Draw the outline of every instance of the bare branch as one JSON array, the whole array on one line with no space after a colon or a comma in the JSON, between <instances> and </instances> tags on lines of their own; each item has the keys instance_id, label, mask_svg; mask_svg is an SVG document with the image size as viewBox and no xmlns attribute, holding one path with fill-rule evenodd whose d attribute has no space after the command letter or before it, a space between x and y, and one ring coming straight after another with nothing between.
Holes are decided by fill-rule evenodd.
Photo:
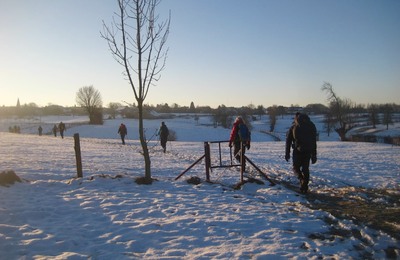
<instances>
[{"instance_id":1,"label":"bare branch","mask_svg":"<svg viewBox=\"0 0 400 260\"><path fill-rule=\"evenodd\" d=\"M151 86L160 79L161 73L165 66L168 51L165 47L168 36L171 17L171 12L165 22L158 24L158 18L155 14L156 6L161 2L158 0L118 0L118 5L119 9L109 28L103 21L103 31L100 36L107 41L111 53L113 57L118 63L124 67L123 75L127 79L131 86L138 104L139 118L139 134L146 163L146 177L150 177L150 160L143 130L143 102L146 98Z\"/></svg>"}]
</instances>

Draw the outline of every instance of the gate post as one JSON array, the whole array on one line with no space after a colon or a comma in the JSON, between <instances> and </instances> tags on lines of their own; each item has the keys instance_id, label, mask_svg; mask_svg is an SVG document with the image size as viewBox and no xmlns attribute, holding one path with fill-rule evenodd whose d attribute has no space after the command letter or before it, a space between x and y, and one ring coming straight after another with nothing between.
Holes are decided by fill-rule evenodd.
<instances>
[{"instance_id":1,"label":"gate post","mask_svg":"<svg viewBox=\"0 0 400 260\"><path fill-rule=\"evenodd\" d=\"M80 134L76 133L74 135L75 146L74 146L76 158L77 173L77 177L80 178L84 177L83 176L82 169L81 152L80 147L80 142L79 135Z\"/></svg>"},{"instance_id":2,"label":"gate post","mask_svg":"<svg viewBox=\"0 0 400 260\"><path fill-rule=\"evenodd\" d=\"M210 146L208 142L204 142L205 158L206 177L206 179L209 183L210 179L210 169L211 165L210 150Z\"/></svg>"}]
</instances>

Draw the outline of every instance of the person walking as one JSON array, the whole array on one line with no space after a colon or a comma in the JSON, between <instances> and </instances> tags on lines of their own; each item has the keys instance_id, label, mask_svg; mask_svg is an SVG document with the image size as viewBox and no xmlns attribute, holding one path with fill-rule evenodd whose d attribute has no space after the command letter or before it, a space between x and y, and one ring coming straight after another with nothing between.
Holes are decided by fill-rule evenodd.
<instances>
[{"instance_id":1,"label":"person walking","mask_svg":"<svg viewBox=\"0 0 400 260\"><path fill-rule=\"evenodd\" d=\"M39 137L40 136L42 136L42 133L43 129L40 125L38 128Z\"/></svg>"},{"instance_id":2,"label":"person walking","mask_svg":"<svg viewBox=\"0 0 400 260\"><path fill-rule=\"evenodd\" d=\"M234 155L235 159L239 162L241 162L241 149L243 154L245 154L245 148L250 149L251 136L251 132L249 130L242 117L238 116L235 120L230 135L229 143L229 147L234 147Z\"/></svg>"},{"instance_id":3,"label":"person walking","mask_svg":"<svg viewBox=\"0 0 400 260\"><path fill-rule=\"evenodd\" d=\"M317 133L316 128L314 124L306 114L298 113L295 117L294 124L290 128L286 136L285 159L288 162L290 158L290 149L293 148L293 171L297 176L300 182L300 193L307 193L308 189L310 173L309 167L310 163L315 164L317 160L317 146L316 142L317 138Z\"/></svg>"},{"instance_id":4,"label":"person walking","mask_svg":"<svg viewBox=\"0 0 400 260\"><path fill-rule=\"evenodd\" d=\"M122 122L120 126L119 125L118 134L120 135L121 139L123 145L125 145L125 137L127 134L127 128Z\"/></svg>"},{"instance_id":5,"label":"person walking","mask_svg":"<svg viewBox=\"0 0 400 260\"><path fill-rule=\"evenodd\" d=\"M160 126L158 134L160 137L160 141L164 154L166 151L166 146L168 139L169 134L169 130L165 123L166 122L161 122L161 126Z\"/></svg>"},{"instance_id":6,"label":"person walking","mask_svg":"<svg viewBox=\"0 0 400 260\"><path fill-rule=\"evenodd\" d=\"M64 132L66 129L65 124L61 121L59 124L58 128L61 136L63 140L64 136Z\"/></svg>"},{"instance_id":7,"label":"person walking","mask_svg":"<svg viewBox=\"0 0 400 260\"><path fill-rule=\"evenodd\" d=\"M56 124L55 124L52 129L54 136L57 137L57 129L58 129Z\"/></svg>"},{"instance_id":8,"label":"person walking","mask_svg":"<svg viewBox=\"0 0 400 260\"><path fill-rule=\"evenodd\" d=\"M295 125L296 127L296 122L297 118L300 114L300 112L297 112L294 117L291 127L289 129L286 134L286 138L285 155L285 159L288 163L290 159L291 158L290 153L292 147L292 158L293 168L294 166L295 158L297 153L296 150L295 148L294 150L294 141L293 132Z\"/></svg>"}]
</instances>

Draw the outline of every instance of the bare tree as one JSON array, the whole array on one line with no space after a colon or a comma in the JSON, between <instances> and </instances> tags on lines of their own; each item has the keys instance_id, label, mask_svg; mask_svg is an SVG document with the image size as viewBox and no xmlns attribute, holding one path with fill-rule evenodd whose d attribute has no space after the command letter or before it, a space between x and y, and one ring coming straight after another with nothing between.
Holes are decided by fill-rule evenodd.
<instances>
[{"instance_id":1,"label":"bare tree","mask_svg":"<svg viewBox=\"0 0 400 260\"><path fill-rule=\"evenodd\" d=\"M110 102L108 106L110 115L111 118L114 119L116 118L117 110L119 108L123 106L119 103L114 102Z\"/></svg>"},{"instance_id":2,"label":"bare tree","mask_svg":"<svg viewBox=\"0 0 400 260\"><path fill-rule=\"evenodd\" d=\"M393 124L392 116L393 110L393 106L392 106L389 104L385 104L383 107L384 111L383 116L383 121L382 123L386 125L386 129L388 130L389 128L389 124Z\"/></svg>"},{"instance_id":3,"label":"bare tree","mask_svg":"<svg viewBox=\"0 0 400 260\"><path fill-rule=\"evenodd\" d=\"M334 124L334 119L333 121L332 114L329 112L325 114L323 122L324 122L324 128L326 129L328 137L329 135L330 137L330 133L332 129L332 125Z\"/></svg>"},{"instance_id":4,"label":"bare tree","mask_svg":"<svg viewBox=\"0 0 400 260\"><path fill-rule=\"evenodd\" d=\"M350 114L352 103L349 99L342 99L337 96L333 89L332 84L325 82L320 90L327 92L328 96L329 105L330 113L333 117L334 121L339 125L335 130L339 135L342 141L346 140L345 134L352 128L352 120Z\"/></svg>"},{"instance_id":5,"label":"bare tree","mask_svg":"<svg viewBox=\"0 0 400 260\"><path fill-rule=\"evenodd\" d=\"M103 123L102 112L102 100L100 92L97 90L92 86L85 86L80 88L76 94L76 101L78 105L85 109L89 116L90 122L90 124L101 124Z\"/></svg>"},{"instance_id":6,"label":"bare tree","mask_svg":"<svg viewBox=\"0 0 400 260\"><path fill-rule=\"evenodd\" d=\"M371 123L373 128L376 128L376 125L379 124L378 106L379 105L372 104L368 106L369 115L369 119Z\"/></svg>"},{"instance_id":7,"label":"bare tree","mask_svg":"<svg viewBox=\"0 0 400 260\"><path fill-rule=\"evenodd\" d=\"M258 105L256 111L255 111L258 116L259 116L259 120L261 120L262 115L266 114L265 113L265 110L263 106L262 105Z\"/></svg>"},{"instance_id":8,"label":"bare tree","mask_svg":"<svg viewBox=\"0 0 400 260\"><path fill-rule=\"evenodd\" d=\"M148 94L150 87L161 77L161 72L164 68L168 50L166 47L167 38L169 33L170 20L171 14L164 22L158 23L159 16L154 12L161 0L117 0L118 4L118 12L116 12L112 23L108 27L103 20L103 31L100 35L108 42L108 46L115 60L124 67L124 75L132 88L136 100L138 104L139 120L139 135L145 163L145 175L144 179L146 183L152 183L151 172L151 163L146 139L144 134L143 117L143 104Z\"/></svg>"},{"instance_id":9,"label":"bare tree","mask_svg":"<svg viewBox=\"0 0 400 260\"><path fill-rule=\"evenodd\" d=\"M214 123L214 127L216 127L219 125L220 125L225 128L230 128L232 124L232 120L231 116L233 115L232 111L231 111L224 105L219 105L217 109L214 112L213 117Z\"/></svg>"}]
</instances>

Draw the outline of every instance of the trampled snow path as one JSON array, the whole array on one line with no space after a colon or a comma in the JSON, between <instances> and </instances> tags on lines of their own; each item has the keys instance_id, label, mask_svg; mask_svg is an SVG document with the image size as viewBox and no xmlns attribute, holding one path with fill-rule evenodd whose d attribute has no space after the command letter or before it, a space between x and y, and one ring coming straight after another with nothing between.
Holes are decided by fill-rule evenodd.
<instances>
[{"instance_id":1,"label":"trampled snow path","mask_svg":"<svg viewBox=\"0 0 400 260\"><path fill-rule=\"evenodd\" d=\"M385 258L387 248L398 247L398 241L384 233L347 220L339 219L323 211L309 209L307 199L280 185L272 186L246 183L241 190L234 190L228 187L239 180L238 170L214 170L211 177L224 185L204 183L196 186L188 184L185 180L194 175L204 178L204 165L198 165L177 181L172 180L203 154L203 142L171 142L168 146L169 153L163 154L158 146L152 149L152 175L159 180L148 186L135 184L133 178L143 176L142 157L139 153L136 142L130 141L127 146L120 145L118 140L81 138L84 173L84 179L72 179L76 172L72 137L62 139L46 136L19 135L0 133L0 170L13 169L20 177L29 181L0 189L0 259L30 259L35 258L58 259L129 259L207 259L211 258L238 259L274 259L295 257L376 258ZM319 162L312 166L311 189L345 187L351 184L356 186L388 188L399 191L400 167L399 148L388 145L329 142L319 142ZM277 179L288 180L296 184L290 165L283 160L283 142L254 142L247 155L267 173Z\"/></svg>"}]
</instances>

